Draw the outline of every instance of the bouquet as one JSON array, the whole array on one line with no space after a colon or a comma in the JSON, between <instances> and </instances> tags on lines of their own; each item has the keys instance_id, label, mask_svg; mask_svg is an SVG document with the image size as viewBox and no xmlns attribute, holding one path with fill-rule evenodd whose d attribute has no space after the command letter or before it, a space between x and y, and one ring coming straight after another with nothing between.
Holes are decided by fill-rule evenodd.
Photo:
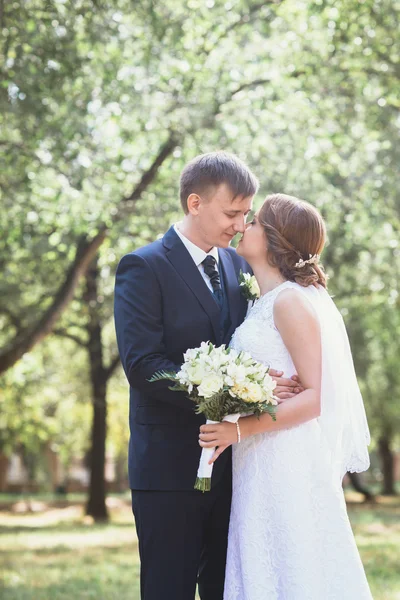
<instances>
[{"instance_id":1,"label":"bouquet","mask_svg":"<svg viewBox=\"0 0 400 600\"><path fill-rule=\"evenodd\" d=\"M185 391L190 399L196 404L196 413L205 415L208 424L224 421L237 422L241 414L254 414L258 417L263 413L267 411L275 421L275 407L277 403L273 393L276 383L268 373L268 367L254 360L248 352L238 352L223 345L217 348L210 342L203 342L200 347L188 350L184 355L184 362L179 372L160 371L154 374L150 381L169 380L174 381L175 385L169 389L176 391ZM213 465L208 464L216 448L203 448L196 480L194 488L203 492L211 490L211 478Z\"/></svg>"}]
</instances>

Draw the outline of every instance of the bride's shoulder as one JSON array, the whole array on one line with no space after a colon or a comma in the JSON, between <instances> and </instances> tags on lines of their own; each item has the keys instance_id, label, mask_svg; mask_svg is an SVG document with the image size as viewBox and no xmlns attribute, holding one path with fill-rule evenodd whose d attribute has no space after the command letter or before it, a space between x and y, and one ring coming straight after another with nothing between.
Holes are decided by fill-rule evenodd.
<instances>
[{"instance_id":1,"label":"bride's shoulder","mask_svg":"<svg viewBox=\"0 0 400 600\"><path fill-rule=\"evenodd\" d=\"M315 319L317 315L314 306L313 298L318 292L317 288L310 286L306 288L294 282L288 282L289 285L278 291L274 300L273 311L275 321L301 319Z\"/></svg>"}]
</instances>

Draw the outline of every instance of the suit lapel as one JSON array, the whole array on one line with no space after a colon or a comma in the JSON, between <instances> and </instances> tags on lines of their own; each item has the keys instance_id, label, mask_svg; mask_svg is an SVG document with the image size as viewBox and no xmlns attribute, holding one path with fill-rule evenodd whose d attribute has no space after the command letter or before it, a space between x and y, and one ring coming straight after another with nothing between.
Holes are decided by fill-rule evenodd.
<instances>
[{"instance_id":1,"label":"suit lapel","mask_svg":"<svg viewBox=\"0 0 400 600\"><path fill-rule=\"evenodd\" d=\"M221 343L220 320L220 310L216 302L206 284L198 268L182 242L172 227L165 235L163 239L163 243L167 250L166 255L172 265L196 297L207 314L212 324L217 345Z\"/></svg>"},{"instance_id":2,"label":"suit lapel","mask_svg":"<svg viewBox=\"0 0 400 600\"><path fill-rule=\"evenodd\" d=\"M219 256L223 272L228 299L231 324L231 326L227 334L226 339L229 342L232 335L239 323L240 313L243 297L241 293L238 281L238 277L235 270L232 258L229 252L223 249L219 249Z\"/></svg>"}]
</instances>

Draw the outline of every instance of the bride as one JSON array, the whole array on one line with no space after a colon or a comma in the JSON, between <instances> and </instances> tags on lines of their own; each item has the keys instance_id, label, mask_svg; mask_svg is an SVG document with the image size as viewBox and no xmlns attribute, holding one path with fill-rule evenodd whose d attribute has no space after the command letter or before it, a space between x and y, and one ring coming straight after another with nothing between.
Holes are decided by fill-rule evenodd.
<instances>
[{"instance_id":1,"label":"bride","mask_svg":"<svg viewBox=\"0 0 400 600\"><path fill-rule=\"evenodd\" d=\"M266 198L262 207L248 227L238 247L238 252L250 264L260 286L261 296L250 311L244 323L236 331L230 344L234 349L247 351L256 359L283 371L288 378L297 372L305 389L289 402L279 404L275 423L267 413L258 419L254 416L240 417L238 431L235 424L225 423L201 426L200 443L202 447L218 447L212 460L216 459L229 445L233 444L233 490L225 584L224 600L366 600L372 598L347 515L341 482L346 471L363 471L369 467L368 451L369 433L365 413L355 374L346 331L340 314L326 290L326 276L318 261L325 242L325 225L318 211L308 203L282 194L275 194Z\"/></svg>"}]
</instances>

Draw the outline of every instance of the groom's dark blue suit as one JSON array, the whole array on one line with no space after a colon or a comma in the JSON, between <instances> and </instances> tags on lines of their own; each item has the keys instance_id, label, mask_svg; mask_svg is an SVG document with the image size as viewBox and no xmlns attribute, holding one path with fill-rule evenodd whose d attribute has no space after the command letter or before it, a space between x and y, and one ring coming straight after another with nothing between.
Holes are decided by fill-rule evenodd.
<instances>
[{"instance_id":1,"label":"groom's dark blue suit","mask_svg":"<svg viewBox=\"0 0 400 600\"><path fill-rule=\"evenodd\" d=\"M232 249L219 249L219 267L224 295L224 302L222 311L185 246L172 226L162 239L123 257L117 269L115 296L115 317L118 345L122 363L130 385L130 416L129 477L141 558L141 593L144 600L191 600L194 596L196 578L199 571L199 588L202 600L222 600L231 486L231 455L229 451L224 452L214 466L211 492L204 494L193 489L201 450L198 443L199 427L206 420L194 413L194 405L183 393L170 391L168 382L148 383L155 371L177 369L182 365L184 351L209 340L218 345L229 343L232 333L243 322L248 304L241 294L238 282L239 270L249 271L248 264Z\"/></svg>"}]
</instances>

